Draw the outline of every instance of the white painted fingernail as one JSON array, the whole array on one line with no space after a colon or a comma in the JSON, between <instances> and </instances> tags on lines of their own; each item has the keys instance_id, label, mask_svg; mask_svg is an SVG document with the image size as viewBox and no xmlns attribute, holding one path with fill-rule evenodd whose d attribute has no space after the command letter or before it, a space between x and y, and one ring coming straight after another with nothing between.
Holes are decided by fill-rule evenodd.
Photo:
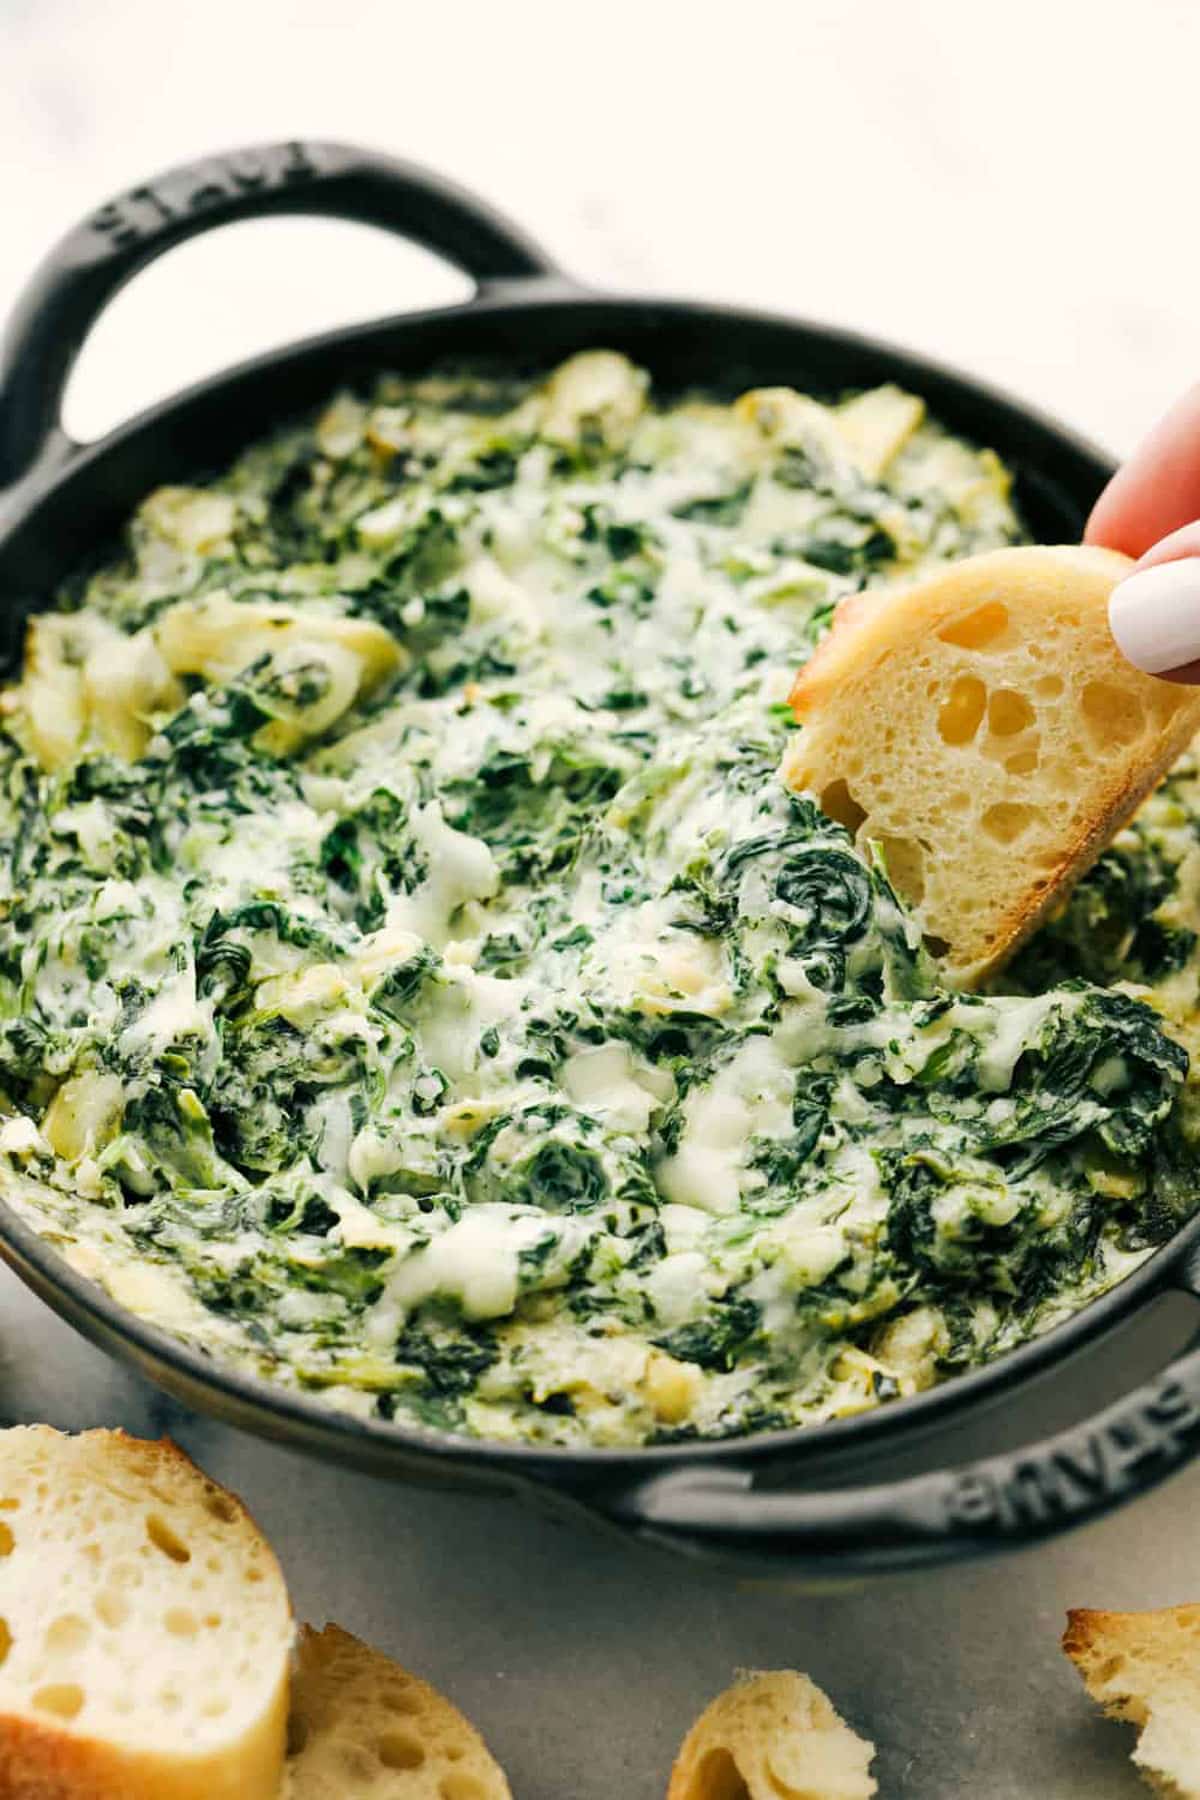
<instances>
[{"instance_id":1,"label":"white painted fingernail","mask_svg":"<svg viewBox=\"0 0 1200 1800\"><path fill-rule=\"evenodd\" d=\"M1193 557L1153 566L1129 576L1114 589L1109 599L1109 620L1112 634L1125 657L1144 672L1156 675L1200 659L1200 558Z\"/></svg>"}]
</instances>

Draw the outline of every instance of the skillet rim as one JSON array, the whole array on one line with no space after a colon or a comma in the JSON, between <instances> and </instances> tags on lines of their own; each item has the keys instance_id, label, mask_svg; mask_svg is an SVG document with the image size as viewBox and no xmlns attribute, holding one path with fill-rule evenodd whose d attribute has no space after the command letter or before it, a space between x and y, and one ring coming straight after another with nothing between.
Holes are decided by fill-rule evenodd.
<instances>
[{"instance_id":1,"label":"skillet rim","mask_svg":"<svg viewBox=\"0 0 1200 1800\"><path fill-rule=\"evenodd\" d=\"M1200 1242L1200 1211L1127 1276L1048 1330L994 1359L915 1395L892 1400L850 1417L747 1435L622 1447L542 1445L460 1436L357 1415L221 1360L122 1306L101 1284L75 1270L49 1237L26 1223L0 1194L0 1256L67 1322L198 1406L266 1435L381 1472L394 1459L398 1475L443 1468L467 1469L507 1485L570 1486L572 1474L633 1478L700 1464L787 1462L790 1474L804 1464L900 1439L909 1442L1051 1370L1173 1285L1191 1289L1173 1276ZM43 512L79 483L97 482L106 465L142 438L166 431L184 413L232 394L240 384L284 375L375 343L417 337L423 329L467 329L478 320L536 322L540 315L604 314L642 333L668 332L682 323L781 335L796 342L799 362L824 356L888 365L886 378L911 382L924 399L937 392L930 409L946 420L945 395L952 398L952 428L972 435L958 413L988 412L1021 432L1043 437L1101 483L1114 467L1102 450L1040 409L921 353L869 334L769 311L683 297L596 293L555 272L486 282L472 299L452 306L395 314L325 331L249 358L191 384L124 421L105 436L83 447L58 439L43 459L0 497L0 563ZM280 426L310 403L275 414ZM251 439L233 429L230 446ZM999 447L1007 463L1023 460Z\"/></svg>"}]
</instances>

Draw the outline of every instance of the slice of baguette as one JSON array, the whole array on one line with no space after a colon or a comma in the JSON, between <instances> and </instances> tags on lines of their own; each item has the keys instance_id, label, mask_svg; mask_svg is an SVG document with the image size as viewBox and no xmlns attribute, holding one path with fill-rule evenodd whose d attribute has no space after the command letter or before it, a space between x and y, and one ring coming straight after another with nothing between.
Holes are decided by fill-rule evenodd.
<instances>
[{"instance_id":1,"label":"slice of baguette","mask_svg":"<svg viewBox=\"0 0 1200 1800\"><path fill-rule=\"evenodd\" d=\"M682 1744L671 1777L666 1800L869 1800L878 1790L869 1770L875 1747L862 1739L841 1719L826 1696L806 1676L789 1670L747 1675L717 1697L698 1718Z\"/></svg>"},{"instance_id":2,"label":"slice of baguette","mask_svg":"<svg viewBox=\"0 0 1200 1800\"><path fill-rule=\"evenodd\" d=\"M784 776L795 789L809 792L863 844L879 842L892 883L911 907L950 984L971 987L996 968L1031 934L1067 888L1085 872L1200 728L1200 691L1140 673L1124 660L1109 631L1106 607L1111 590L1132 565L1124 556L1091 547L1019 547L968 558L903 589L854 597L839 608L832 632L794 683L791 705L803 728L788 751Z\"/></svg>"},{"instance_id":3,"label":"slice of baguette","mask_svg":"<svg viewBox=\"0 0 1200 1800\"><path fill-rule=\"evenodd\" d=\"M283 1762L292 1623L285 1585L272 1551L241 1503L207 1477L170 1441L147 1442L104 1429L66 1437L42 1425L0 1430L0 1793L35 1800L275 1800Z\"/></svg>"},{"instance_id":4,"label":"slice of baguette","mask_svg":"<svg viewBox=\"0 0 1200 1800\"><path fill-rule=\"evenodd\" d=\"M1200 1605L1185 1605L1163 1610L1127 1613L1085 1610L1071 1610L1062 1646L1077 1668L1088 1691L1111 1716L1142 1727L1132 1757L1155 1790L1179 1800L1200 1800Z\"/></svg>"},{"instance_id":5,"label":"slice of baguette","mask_svg":"<svg viewBox=\"0 0 1200 1800\"><path fill-rule=\"evenodd\" d=\"M508 1782L478 1733L444 1696L334 1624L319 1632L304 1626L299 1640L289 1728L289 1752L281 1800L403 1800L512 1800Z\"/></svg>"}]
</instances>

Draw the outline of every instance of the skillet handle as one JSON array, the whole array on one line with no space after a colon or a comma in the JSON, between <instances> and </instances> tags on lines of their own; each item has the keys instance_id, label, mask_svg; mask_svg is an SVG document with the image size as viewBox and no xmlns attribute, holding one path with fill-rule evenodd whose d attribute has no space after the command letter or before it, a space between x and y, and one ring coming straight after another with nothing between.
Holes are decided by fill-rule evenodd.
<instances>
[{"instance_id":1,"label":"skillet handle","mask_svg":"<svg viewBox=\"0 0 1200 1800\"><path fill-rule=\"evenodd\" d=\"M324 141L294 141L232 152L176 167L102 206L52 248L21 296L0 345L0 488L14 483L38 461L58 463L74 448L60 428L60 406L67 379L88 330L116 292L138 272L169 249L201 233L243 219L280 214L326 215L377 225L435 251L473 277L478 284L555 274L554 265L523 233L464 190L420 168L384 154Z\"/></svg>"},{"instance_id":2,"label":"skillet handle","mask_svg":"<svg viewBox=\"0 0 1200 1800\"><path fill-rule=\"evenodd\" d=\"M867 1487L797 1492L762 1480L753 1464L691 1468L659 1476L609 1499L606 1511L624 1527L670 1548L730 1566L797 1577L871 1575L1038 1543L1101 1516L1137 1494L1149 1491L1200 1451L1200 1347L1190 1347L1154 1379L1085 1422L1018 1452L995 1455L972 1464Z\"/></svg>"}]
</instances>

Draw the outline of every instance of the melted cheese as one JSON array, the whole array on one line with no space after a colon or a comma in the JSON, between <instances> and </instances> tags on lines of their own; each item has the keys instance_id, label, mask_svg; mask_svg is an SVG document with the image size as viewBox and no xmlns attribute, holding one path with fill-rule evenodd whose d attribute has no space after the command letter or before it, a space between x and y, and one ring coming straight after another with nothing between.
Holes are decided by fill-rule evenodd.
<instances>
[{"instance_id":1,"label":"melted cheese","mask_svg":"<svg viewBox=\"0 0 1200 1800\"><path fill-rule=\"evenodd\" d=\"M837 826L780 781L788 683L844 596L1019 535L1002 466L927 420L920 399L889 387L829 404L784 388L658 405L643 371L600 348L532 384L466 375L390 380L249 451L217 482L153 494L131 523L126 553L33 623L22 682L6 695L0 811L8 885L0 912L0 1175L16 1206L127 1304L212 1350L355 1411L533 1443L635 1444L665 1433L719 1435L852 1412L1020 1340L1132 1267L1166 1214L1155 1133L1191 1119L1178 1048L1120 988L1066 988L1043 976L1026 995L947 997L897 902ZM1152 855L1179 872L1159 897L1156 931L1200 934L1192 808L1157 824ZM1187 956L1142 987L1186 1040L1200 984Z\"/></svg>"}]
</instances>

